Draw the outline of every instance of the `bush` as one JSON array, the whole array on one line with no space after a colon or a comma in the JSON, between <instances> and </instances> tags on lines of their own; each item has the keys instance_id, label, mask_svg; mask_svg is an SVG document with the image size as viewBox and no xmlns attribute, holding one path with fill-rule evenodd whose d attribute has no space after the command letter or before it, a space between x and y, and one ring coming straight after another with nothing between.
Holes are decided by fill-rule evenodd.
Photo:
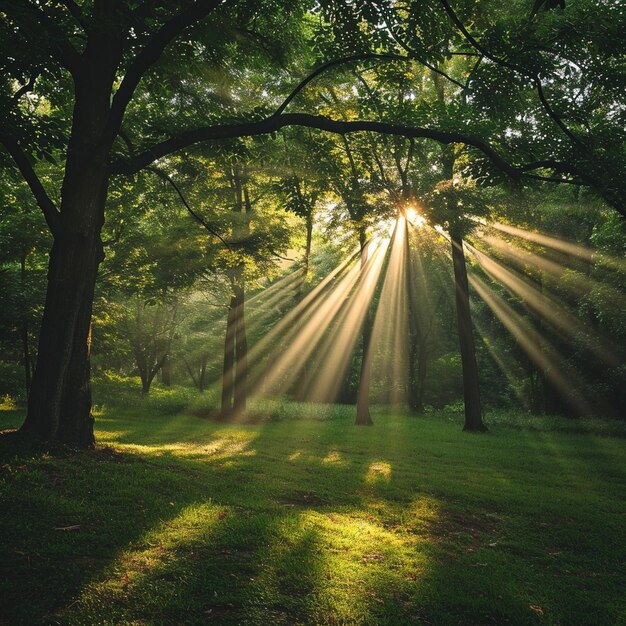
<instances>
[{"instance_id":1,"label":"bush","mask_svg":"<svg viewBox=\"0 0 626 626\"><path fill-rule=\"evenodd\" d=\"M24 382L24 370L22 366L13 362L0 361L0 397L7 396L19 400L25 400L26 396Z\"/></svg>"}]
</instances>

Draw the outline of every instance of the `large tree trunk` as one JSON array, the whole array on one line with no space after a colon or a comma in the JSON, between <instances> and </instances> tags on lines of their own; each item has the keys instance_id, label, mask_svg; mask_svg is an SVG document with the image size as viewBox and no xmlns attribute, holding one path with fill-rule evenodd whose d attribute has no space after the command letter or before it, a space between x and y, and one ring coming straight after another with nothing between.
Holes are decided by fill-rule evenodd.
<instances>
[{"instance_id":1,"label":"large tree trunk","mask_svg":"<svg viewBox=\"0 0 626 626\"><path fill-rule=\"evenodd\" d=\"M98 267L104 256L100 238L109 179L108 164L110 145L103 137L109 111L114 68L117 63L106 48L102 50L90 50L91 62L86 61L80 75L75 79L76 97L64 179L61 194L60 218L50 255L46 299L39 340L37 364L33 375L26 419L21 429L23 433L45 440L57 440L82 447L94 445L91 393L89 381L90 328L95 281Z\"/></svg>"},{"instance_id":2,"label":"large tree trunk","mask_svg":"<svg viewBox=\"0 0 626 626\"><path fill-rule=\"evenodd\" d=\"M368 305L365 315L362 328L362 350L361 367L359 379L359 386L357 396L357 407L355 425L373 425L369 407L369 398L371 367L371 356L369 352L372 329L372 321L370 311ZM360 261L362 273L367 262L368 254L368 246L364 230L360 230L360 235L361 257Z\"/></svg>"},{"instance_id":3,"label":"large tree trunk","mask_svg":"<svg viewBox=\"0 0 626 626\"><path fill-rule=\"evenodd\" d=\"M91 394L88 381L89 377L90 327L96 270L101 258L95 251L98 247L93 237L85 237L73 232L69 237L57 236L50 257L47 293L38 348L38 356L29 397L27 417L22 428L23 432L45 440L58 440L84 447L93 445L93 421L91 415Z\"/></svg>"},{"instance_id":4,"label":"large tree trunk","mask_svg":"<svg viewBox=\"0 0 626 626\"><path fill-rule=\"evenodd\" d=\"M481 405L478 370L469 301L469 291L466 265L462 238L451 232L452 252L455 281L457 323L463 374L463 382L465 409L465 417L464 430L478 432L487 431L482 419L482 409Z\"/></svg>"}]
</instances>

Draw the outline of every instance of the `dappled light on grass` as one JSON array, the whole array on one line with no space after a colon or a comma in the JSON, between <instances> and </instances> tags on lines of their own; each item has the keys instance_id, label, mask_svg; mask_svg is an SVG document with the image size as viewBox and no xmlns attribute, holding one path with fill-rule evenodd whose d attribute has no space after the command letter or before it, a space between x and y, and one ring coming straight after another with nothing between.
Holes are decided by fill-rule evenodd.
<instances>
[{"instance_id":1,"label":"dappled light on grass","mask_svg":"<svg viewBox=\"0 0 626 626\"><path fill-rule=\"evenodd\" d=\"M378 482L383 482L387 483L390 481L392 472L391 464L383 461L378 461L370 464L365 477L365 481L370 484Z\"/></svg>"},{"instance_id":2,"label":"dappled light on grass","mask_svg":"<svg viewBox=\"0 0 626 626\"><path fill-rule=\"evenodd\" d=\"M124 550L109 566L104 577L87 585L78 601L82 614L100 622L108 613L109 605L124 606L122 613L128 619L135 619L135 611L158 613L162 604L166 604L179 594L178 586L184 581L183 562L194 555L194 550L200 550L211 541L211 532L227 514L227 509L208 502L200 505L193 505L186 508L176 517L171 520L162 522L158 527L150 530L137 541L137 547ZM152 606L141 603L146 588L158 588L158 594L154 597Z\"/></svg>"},{"instance_id":3,"label":"dappled light on grass","mask_svg":"<svg viewBox=\"0 0 626 626\"><path fill-rule=\"evenodd\" d=\"M253 456L255 452L253 445L258 433L251 430L231 430L223 428L208 427L207 422L184 416L175 416L161 422L160 426L149 432L142 432L142 424L138 422L136 430L127 430L109 429L105 421L106 428L98 431L98 440L106 444L116 442L117 446L124 451L155 456L170 455L182 457L197 457L207 461L224 460L232 457ZM114 424L116 419L111 419L109 423ZM136 435L141 431L141 437Z\"/></svg>"},{"instance_id":4,"label":"dappled light on grass","mask_svg":"<svg viewBox=\"0 0 626 626\"><path fill-rule=\"evenodd\" d=\"M344 465L346 462L338 451L333 450L328 453L321 461L322 464L329 464Z\"/></svg>"},{"instance_id":5,"label":"dappled light on grass","mask_svg":"<svg viewBox=\"0 0 626 626\"><path fill-rule=\"evenodd\" d=\"M324 414L326 419L290 419L254 425L224 425L188 416L138 415L133 411L106 412L98 434L124 433L113 447L67 456L24 459L1 471L4 504L30 513L26 524L4 516L0 528L12 542L0 556L8 576L3 612L11 616L31 588L42 598L22 605L20 617L8 623L206 623L234 624L354 623L395 625L409 623L533 623L532 605L541 607L554 623L614 623L623 592L619 566L625 556L620 544L624 480L622 440L513 430L501 419L484 438L459 437L457 417L446 412L428 417L391 416L375 410L376 429L352 429L349 411ZM296 403L284 407L299 415ZM48 592L51 578L59 583Z\"/></svg>"}]
</instances>

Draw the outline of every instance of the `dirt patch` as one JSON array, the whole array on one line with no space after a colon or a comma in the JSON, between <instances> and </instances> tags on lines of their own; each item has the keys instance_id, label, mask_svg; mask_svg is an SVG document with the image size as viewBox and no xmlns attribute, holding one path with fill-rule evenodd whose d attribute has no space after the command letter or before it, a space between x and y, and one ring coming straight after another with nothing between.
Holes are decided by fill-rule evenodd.
<instances>
[{"instance_id":1,"label":"dirt patch","mask_svg":"<svg viewBox=\"0 0 626 626\"><path fill-rule=\"evenodd\" d=\"M278 502L284 506L290 506L302 508L323 506L327 505L327 501L313 492L303 491L297 491L278 499Z\"/></svg>"},{"instance_id":2,"label":"dirt patch","mask_svg":"<svg viewBox=\"0 0 626 626\"><path fill-rule=\"evenodd\" d=\"M484 547L493 547L506 539L499 531L498 519L494 515L488 514L481 515L458 509L449 509L441 514L438 518L428 523L428 533L434 542L450 542L457 545L465 553L473 552Z\"/></svg>"}]
</instances>

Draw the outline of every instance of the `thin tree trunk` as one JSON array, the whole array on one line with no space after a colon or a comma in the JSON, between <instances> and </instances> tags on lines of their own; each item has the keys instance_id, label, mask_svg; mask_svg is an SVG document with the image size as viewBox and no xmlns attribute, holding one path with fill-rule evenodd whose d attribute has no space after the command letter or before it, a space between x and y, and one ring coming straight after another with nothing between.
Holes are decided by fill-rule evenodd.
<instances>
[{"instance_id":1,"label":"thin tree trunk","mask_svg":"<svg viewBox=\"0 0 626 626\"><path fill-rule=\"evenodd\" d=\"M146 374L141 376L142 388L142 395L146 396L149 395L150 388L152 380L151 380L150 376L146 373Z\"/></svg>"},{"instance_id":2,"label":"thin tree trunk","mask_svg":"<svg viewBox=\"0 0 626 626\"><path fill-rule=\"evenodd\" d=\"M161 380L162 384L168 387L172 386L172 364L171 359L167 354L163 361L161 369Z\"/></svg>"},{"instance_id":3,"label":"thin tree trunk","mask_svg":"<svg viewBox=\"0 0 626 626\"><path fill-rule=\"evenodd\" d=\"M372 321L368 305L365 315L362 328L362 350L361 367L359 379L359 387L357 395L357 408L355 425L373 425L369 407L369 398L371 367L371 356L369 353L372 328ZM360 261L362 273L367 262L368 254L368 246L365 231L361 228L360 235L361 257Z\"/></svg>"},{"instance_id":4,"label":"thin tree trunk","mask_svg":"<svg viewBox=\"0 0 626 626\"><path fill-rule=\"evenodd\" d=\"M195 387L199 389L199 391L202 391L199 380L197 380L189 363L185 357L183 355L183 361Z\"/></svg>"},{"instance_id":5,"label":"thin tree trunk","mask_svg":"<svg viewBox=\"0 0 626 626\"><path fill-rule=\"evenodd\" d=\"M201 362L200 372L198 379L198 389L200 393L204 393L206 386L206 375L207 357L203 355Z\"/></svg>"},{"instance_id":6,"label":"thin tree trunk","mask_svg":"<svg viewBox=\"0 0 626 626\"><path fill-rule=\"evenodd\" d=\"M243 284L243 277L241 277L240 284L235 287L236 307L235 338L235 377L233 407L233 411L238 414L245 413L247 401L247 373L248 368L247 359L247 341L245 321L245 290Z\"/></svg>"},{"instance_id":7,"label":"thin tree trunk","mask_svg":"<svg viewBox=\"0 0 626 626\"><path fill-rule=\"evenodd\" d=\"M24 376L26 399L29 395L31 382L31 369L29 343L28 307L26 305L26 251L23 247L20 259L20 276L22 296L22 316L20 332L22 341L22 354L24 370Z\"/></svg>"},{"instance_id":8,"label":"thin tree trunk","mask_svg":"<svg viewBox=\"0 0 626 626\"><path fill-rule=\"evenodd\" d=\"M464 431L481 432L487 430L482 419L482 411L480 394L478 368L477 364L469 301L469 291L466 265L462 238L451 232L452 252L455 281L457 323L463 374L463 383L465 407L465 416Z\"/></svg>"},{"instance_id":9,"label":"thin tree trunk","mask_svg":"<svg viewBox=\"0 0 626 626\"><path fill-rule=\"evenodd\" d=\"M306 241L305 250L304 265L304 269L303 284L307 280L309 272L312 244L313 220L312 210L306 215Z\"/></svg>"},{"instance_id":10,"label":"thin tree trunk","mask_svg":"<svg viewBox=\"0 0 626 626\"><path fill-rule=\"evenodd\" d=\"M228 312L226 332L224 348L222 385L221 404L221 414L223 418L229 417L232 412L232 406L234 387L235 342L236 330L236 310L237 302L235 294L231 296Z\"/></svg>"}]
</instances>

